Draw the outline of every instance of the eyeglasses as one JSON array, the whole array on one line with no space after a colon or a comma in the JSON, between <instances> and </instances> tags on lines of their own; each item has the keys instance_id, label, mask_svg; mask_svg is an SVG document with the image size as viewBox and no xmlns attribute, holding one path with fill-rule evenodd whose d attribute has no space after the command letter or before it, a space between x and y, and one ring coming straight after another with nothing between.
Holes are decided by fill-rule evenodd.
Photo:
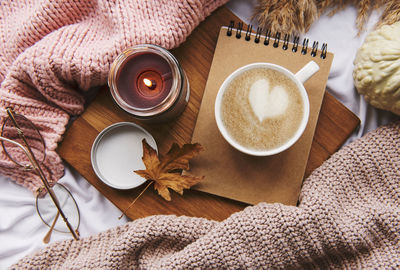
<instances>
[{"instance_id":1,"label":"eyeglasses","mask_svg":"<svg viewBox=\"0 0 400 270\"><path fill-rule=\"evenodd\" d=\"M36 210L42 221L48 226L56 231L63 232L70 232L74 239L78 240L79 236L80 212L75 200L69 190L64 186L58 183L51 186L44 173L41 166L46 158L46 150L44 140L37 127L28 119L22 115L16 113L10 108L6 108L7 116L2 124L0 139L4 153L16 166L16 168L36 173L40 178L43 185L38 191L36 197ZM64 222L60 221L59 216L61 216ZM46 191L45 195L41 195L44 190Z\"/></svg>"}]
</instances>

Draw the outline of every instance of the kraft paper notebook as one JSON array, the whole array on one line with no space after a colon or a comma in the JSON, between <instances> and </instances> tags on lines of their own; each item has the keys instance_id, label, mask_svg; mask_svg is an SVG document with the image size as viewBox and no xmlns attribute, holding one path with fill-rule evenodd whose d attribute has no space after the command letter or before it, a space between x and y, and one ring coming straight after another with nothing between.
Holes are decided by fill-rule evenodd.
<instances>
[{"instance_id":1,"label":"kraft paper notebook","mask_svg":"<svg viewBox=\"0 0 400 270\"><path fill-rule=\"evenodd\" d=\"M202 102L191 142L198 142L204 147L204 151L191 162L191 174L205 177L202 182L194 187L195 189L224 197L251 204L255 204L263 201L272 203L277 202L290 205L295 205L299 195L324 93L333 57L332 53L327 52L327 46L324 42L320 47L316 40L308 45L309 39L300 40L296 38L290 43L288 35L283 35L279 33L263 35L259 32L253 33L249 29L242 31L240 26L236 28L232 24L228 27L222 27L220 31ZM256 62L267 62L281 65L295 73L312 59L320 66L320 70L304 84L309 96L310 106L310 117L305 131L300 139L291 148L277 155L266 157L255 157L244 154L236 150L224 140L217 127L214 116L214 103L219 88L227 76L239 67Z\"/></svg>"}]
</instances>

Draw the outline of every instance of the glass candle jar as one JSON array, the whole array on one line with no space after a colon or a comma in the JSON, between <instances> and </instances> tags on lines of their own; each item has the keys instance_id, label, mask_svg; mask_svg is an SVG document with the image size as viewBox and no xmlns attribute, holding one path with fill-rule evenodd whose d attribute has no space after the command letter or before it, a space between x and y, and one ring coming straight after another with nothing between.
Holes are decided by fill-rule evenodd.
<instances>
[{"instance_id":1,"label":"glass candle jar","mask_svg":"<svg viewBox=\"0 0 400 270\"><path fill-rule=\"evenodd\" d=\"M148 44L141 44L123 51L114 61L111 67L108 80L108 84L113 98L119 107L137 119L154 122L162 122L174 119L182 113L188 102L190 94L189 83L184 71L175 57L167 50L159 46Z\"/></svg>"}]
</instances>

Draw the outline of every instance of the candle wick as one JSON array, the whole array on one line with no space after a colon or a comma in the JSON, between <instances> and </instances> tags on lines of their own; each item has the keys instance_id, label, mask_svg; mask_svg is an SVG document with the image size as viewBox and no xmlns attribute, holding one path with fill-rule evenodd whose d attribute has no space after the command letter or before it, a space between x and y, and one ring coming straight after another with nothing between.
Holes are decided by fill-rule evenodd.
<instances>
[{"instance_id":1,"label":"candle wick","mask_svg":"<svg viewBox=\"0 0 400 270\"><path fill-rule=\"evenodd\" d=\"M155 80L151 80L151 85L147 87L151 90L154 90L156 88L157 84Z\"/></svg>"},{"instance_id":2,"label":"candle wick","mask_svg":"<svg viewBox=\"0 0 400 270\"><path fill-rule=\"evenodd\" d=\"M154 80L145 78L144 80L143 78L143 82L150 90L154 90L156 88L157 84L158 83Z\"/></svg>"}]
</instances>

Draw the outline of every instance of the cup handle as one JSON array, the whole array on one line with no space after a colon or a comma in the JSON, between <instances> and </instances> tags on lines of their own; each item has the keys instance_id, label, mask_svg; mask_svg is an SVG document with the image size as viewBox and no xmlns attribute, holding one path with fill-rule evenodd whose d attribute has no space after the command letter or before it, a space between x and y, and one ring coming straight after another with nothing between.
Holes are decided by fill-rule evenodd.
<instances>
[{"instance_id":1,"label":"cup handle","mask_svg":"<svg viewBox=\"0 0 400 270\"><path fill-rule=\"evenodd\" d=\"M310 61L294 75L302 84L304 83L320 69L319 65L315 62L314 61Z\"/></svg>"}]
</instances>

